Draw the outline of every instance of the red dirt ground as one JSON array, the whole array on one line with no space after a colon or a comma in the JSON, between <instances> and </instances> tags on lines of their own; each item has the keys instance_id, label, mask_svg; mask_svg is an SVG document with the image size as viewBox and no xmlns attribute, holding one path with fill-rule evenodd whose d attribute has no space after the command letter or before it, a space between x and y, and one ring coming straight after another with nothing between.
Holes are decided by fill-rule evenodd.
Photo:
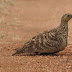
<instances>
[{"instance_id":1,"label":"red dirt ground","mask_svg":"<svg viewBox=\"0 0 72 72\"><path fill-rule=\"evenodd\" d=\"M0 7L0 72L72 72L72 20L69 21L69 29L68 46L65 48L66 49L56 54L59 56L48 56L50 55L44 56L15 56L11 56L14 52L14 50L13 49L21 47L23 44L34 36L41 32L45 30L48 30L52 28L56 27L60 24L60 20L63 14L68 13L72 13L72 0L63 0L65 1L59 0L12 0L14 1L8 0L9 1L4 4L0 3L1 4Z\"/></svg>"}]
</instances>

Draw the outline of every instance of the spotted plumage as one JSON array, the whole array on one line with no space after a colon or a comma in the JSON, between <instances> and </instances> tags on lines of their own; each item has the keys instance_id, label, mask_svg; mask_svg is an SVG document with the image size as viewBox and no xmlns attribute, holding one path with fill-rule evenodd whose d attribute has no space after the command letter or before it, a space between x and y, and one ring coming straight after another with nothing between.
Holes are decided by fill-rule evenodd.
<instances>
[{"instance_id":1,"label":"spotted plumage","mask_svg":"<svg viewBox=\"0 0 72 72\"><path fill-rule=\"evenodd\" d=\"M45 31L42 33L38 34L38 35L33 37L32 39L24 44L25 45L21 47L23 48L17 49L16 53L12 54L12 56L19 54L24 53L27 55L33 54L36 53L40 54L41 53L55 53L60 51L64 49L67 45L68 31L68 22L72 17L72 15L70 14L66 14L62 16L61 23L58 27L47 31Z\"/></svg>"}]
</instances>

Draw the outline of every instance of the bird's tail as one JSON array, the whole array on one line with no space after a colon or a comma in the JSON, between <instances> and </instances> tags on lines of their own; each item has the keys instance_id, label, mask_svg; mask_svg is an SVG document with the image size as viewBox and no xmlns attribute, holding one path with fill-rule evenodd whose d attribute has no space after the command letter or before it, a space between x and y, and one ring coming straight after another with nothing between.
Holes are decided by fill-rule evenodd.
<instances>
[{"instance_id":1,"label":"bird's tail","mask_svg":"<svg viewBox=\"0 0 72 72\"><path fill-rule=\"evenodd\" d=\"M17 51L13 54L11 55L13 56L17 54L23 53L24 51L23 47L22 49L14 49Z\"/></svg>"},{"instance_id":2,"label":"bird's tail","mask_svg":"<svg viewBox=\"0 0 72 72\"><path fill-rule=\"evenodd\" d=\"M17 51L13 54L11 55L13 56L17 54L26 53L33 51L32 47L32 43L33 42L29 41L27 43L23 45L21 49L17 49L19 48L15 49Z\"/></svg>"},{"instance_id":3,"label":"bird's tail","mask_svg":"<svg viewBox=\"0 0 72 72\"><path fill-rule=\"evenodd\" d=\"M14 53L14 54L11 55L13 56L17 54L18 53Z\"/></svg>"}]
</instances>

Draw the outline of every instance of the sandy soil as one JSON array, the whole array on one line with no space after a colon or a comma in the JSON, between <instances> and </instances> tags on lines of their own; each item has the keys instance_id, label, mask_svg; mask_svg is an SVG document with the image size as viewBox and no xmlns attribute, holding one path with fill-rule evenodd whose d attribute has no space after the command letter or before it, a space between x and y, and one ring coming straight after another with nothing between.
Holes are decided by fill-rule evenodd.
<instances>
[{"instance_id":1,"label":"sandy soil","mask_svg":"<svg viewBox=\"0 0 72 72\"><path fill-rule=\"evenodd\" d=\"M10 56L14 53L14 49L17 48L21 47L23 44L34 36L41 32L45 30L51 29L58 26L60 24L60 20L63 14L68 13L72 13L72 0L63 0L65 1L59 0L0 0L0 72L72 72L72 24L72 20L69 21L69 29L68 46L65 48L66 49L56 54L59 56L49 56L51 55L44 56L40 55L42 56Z\"/></svg>"}]
</instances>

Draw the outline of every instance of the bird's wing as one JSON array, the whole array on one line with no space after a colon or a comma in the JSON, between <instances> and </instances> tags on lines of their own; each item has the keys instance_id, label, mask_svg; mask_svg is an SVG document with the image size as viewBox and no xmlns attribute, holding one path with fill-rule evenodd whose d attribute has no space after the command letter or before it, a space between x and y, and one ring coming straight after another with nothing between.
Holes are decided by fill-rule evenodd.
<instances>
[{"instance_id":1,"label":"bird's wing","mask_svg":"<svg viewBox=\"0 0 72 72\"><path fill-rule=\"evenodd\" d=\"M45 32L38 34L40 35L35 36L29 41L26 43L25 43L24 47L30 47L34 49L38 48L37 49L43 48L54 47L59 47L61 45L62 41L63 40L61 36L57 35L57 33L53 31L45 31Z\"/></svg>"},{"instance_id":2,"label":"bird's wing","mask_svg":"<svg viewBox=\"0 0 72 72\"><path fill-rule=\"evenodd\" d=\"M48 32L48 35L47 42L46 42L48 46L52 47L56 47L56 48L60 46L61 45L63 40L61 36L57 35L57 33L55 32Z\"/></svg>"}]
</instances>

